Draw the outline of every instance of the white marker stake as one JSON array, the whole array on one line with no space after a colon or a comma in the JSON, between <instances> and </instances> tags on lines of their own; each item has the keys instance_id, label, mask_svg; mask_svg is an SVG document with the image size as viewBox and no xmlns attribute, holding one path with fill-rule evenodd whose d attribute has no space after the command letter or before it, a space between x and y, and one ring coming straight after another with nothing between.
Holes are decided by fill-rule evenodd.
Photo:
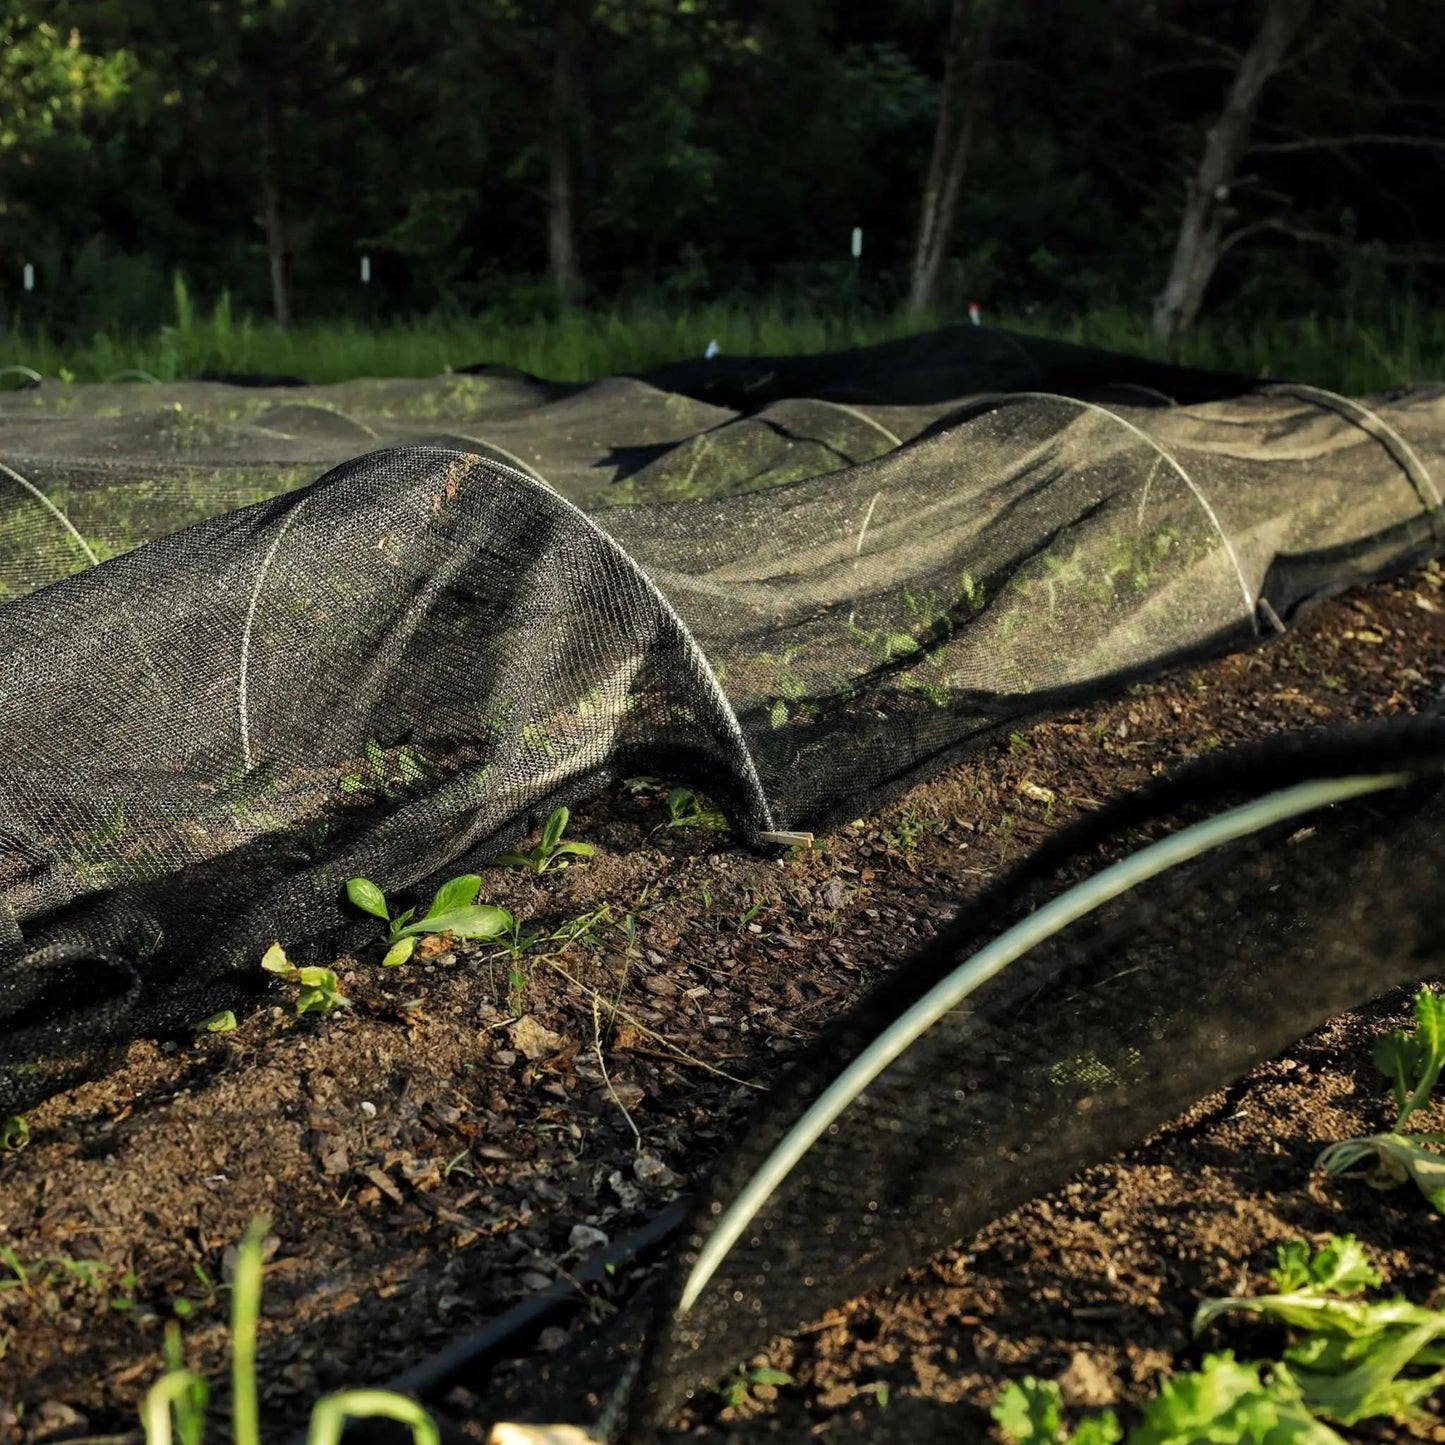
<instances>
[{"instance_id":1,"label":"white marker stake","mask_svg":"<svg viewBox=\"0 0 1445 1445\"><path fill-rule=\"evenodd\" d=\"M35 280L35 276L33 264L26 262L23 268L23 287L26 292L33 292Z\"/></svg>"},{"instance_id":2,"label":"white marker stake","mask_svg":"<svg viewBox=\"0 0 1445 1445\"><path fill-rule=\"evenodd\" d=\"M975 301L971 301L968 306L968 315L971 323L975 325L981 325L981 316L979 304Z\"/></svg>"},{"instance_id":3,"label":"white marker stake","mask_svg":"<svg viewBox=\"0 0 1445 1445\"><path fill-rule=\"evenodd\" d=\"M371 265L369 255L363 255L360 260L360 279L362 284L369 284L371 277Z\"/></svg>"},{"instance_id":4,"label":"white marker stake","mask_svg":"<svg viewBox=\"0 0 1445 1445\"><path fill-rule=\"evenodd\" d=\"M704 359L710 359L715 358L719 353L719 347L717 339L715 338L709 341L704 353Z\"/></svg>"},{"instance_id":5,"label":"white marker stake","mask_svg":"<svg viewBox=\"0 0 1445 1445\"><path fill-rule=\"evenodd\" d=\"M852 229L851 238L851 255L855 261L861 258L862 250L863 233L861 227L856 227Z\"/></svg>"}]
</instances>

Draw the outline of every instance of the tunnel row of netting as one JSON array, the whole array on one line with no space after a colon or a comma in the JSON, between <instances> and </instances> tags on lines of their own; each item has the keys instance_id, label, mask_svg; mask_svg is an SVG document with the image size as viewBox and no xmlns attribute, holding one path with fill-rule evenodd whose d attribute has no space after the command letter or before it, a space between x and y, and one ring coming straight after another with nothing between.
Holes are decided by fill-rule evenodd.
<instances>
[{"instance_id":1,"label":"tunnel row of netting","mask_svg":"<svg viewBox=\"0 0 1445 1445\"><path fill-rule=\"evenodd\" d=\"M760 361L717 373L727 409L637 378L564 388L508 373L272 391L210 384L38 389L0 398L0 647L0 1109L11 1110L104 1063L105 1049L147 1030L180 1029L255 992L263 947L280 938L298 962L327 962L344 937L343 880L361 873L393 892L485 863L554 807L634 773L665 774L713 794L748 844L855 815L994 732L1184 661L1274 636L1308 600L1438 552L1445 398L1433 387L1355 402L1299 386L1240 392L1241 382L967 329L857 364L847 400L837 377ZM778 397L795 383L830 395Z\"/></svg>"},{"instance_id":2,"label":"tunnel row of netting","mask_svg":"<svg viewBox=\"0 0 1445 1445\"><path fill-rule=\"evenodd\" d=\"M1333 1015L1441 970L1445 955L1438 905L1445 874L1445 722L1409 718L1336 733L1298 734L1204 760L1072 827L1015 869L799 1057L741 1129L694 1207L688 1236L663 1284L638 1369L595 1382L604 1414L627 1418L618 1439L642 1443L693 1393L712 1387L773 1336L791 1334L929 1258L1084 1166L1116 1154Z\"/></svg>"}]
</instances>

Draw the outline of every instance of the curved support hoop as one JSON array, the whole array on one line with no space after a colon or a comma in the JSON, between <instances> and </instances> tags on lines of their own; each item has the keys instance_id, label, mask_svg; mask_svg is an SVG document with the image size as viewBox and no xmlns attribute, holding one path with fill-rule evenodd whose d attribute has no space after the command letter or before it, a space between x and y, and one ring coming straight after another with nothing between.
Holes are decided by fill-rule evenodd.
<instances>
[{"instance_id":1,"label":"curved support hoop","mask_svg":"<svg viewBox=\"0 0 1445 1445\"><path fill-rule=\"evenodd\" d=\"M914 1041L986 983L1026 953L1110 901L1158 875L1232 841L1246 837L1274 824L1336 803L1407 783L1409 774L1381 774L1322 779L1275 792L1169 835L1077 884L1026 917L963 962L925 994L857 1056L819 1096L776 1147L723 1214L694 1263L674 1315L680 1319L689 1312L734 1245L780 1185L821 1135Z\"/></svg>"},{"instance_id":2,"label":"curved support hoop","mask_svg":"<svg viewBox=\"0 0 1445 1445\"><path fill-rule=\"evenodd\" d=\"M244 771L249 772L253 765L249 719L249 673L251 641L257 607L263 586L278 551L292 525L310 500L309 495L304 497L293 507L280 527L262 562L248 605L241 643L237 685L239 733Z\"/></svg>"},{"instance_id":3,"label":"curved support hoop","mask_svg":"<svg viewBox=\"0 0 1445 1445\"><path fill-rule=\"evenodd\" d=\"M595 520L565 497L542 481L497 462L481 458L502 473L518 479L530 487L541 487L552 504L560 506L604 546L623 565L632 570L678 632L690 654L693 663L709 694L729 740L733 743L743 763L743 776L749 796L763 823L760 833L776 832L775 821L752 754L733 708L704 653L684 620L648 574L611 535L598 526ZM468 454L437 449L436 455L443 457L464 456Z\"/></svg>"},{"instance_id":4,"label":"curved support hoop","mask_svg":"<svg viewBox=\"0 0 1445 1445\"><path fill-rule=\"evenodd\" d=\"M1260 394L1291 396L1312 403L1347 419L1377 440L1406 475L1423 501L1433 508L1440 508L1445 501L1420 457L1402 434L1374 411L1357 400L1304 383L1280 382L1258 387Z\"/></svg>"},{"instance_id":5,"label":"curved support hoop","mask_svg":"<svg viewBox=\"0 0 1445 1445\"><path fill-rule=\"evenodd\" d=\"M542 475L513 452L495 442L482 437L475 437L460 433L455 433L465 439L475 442L477 446L488 450L476 453L484 460L489 460L487 451L494 452L519 471L552 491L556 490Z\"/></svg>"},{"instance_id":6,"label":"curved support hoop","mask_svg":"<svg viewBox=\"0 0 1445 1445\"><path fill-rule=\"evenodd\" d=\"M844 412L865 424L882 435L896 448L904 445L903 441L885 426L859 409L844 403L825 398L811 398L813 402Z\"/></svg>"},{"instance_id":7,"label":"curved support hoop","mask_svg":"<svg viewBox=\"0 0 1445 1445\"><path fill-rule=\"evenodd\" d=\"M158 385L162 384L159 378L148 372L140 369L127 369L106 378L104 384L110 384L123 381L143 381L150 384Z\"/></svg>"},{"instance_id":8,"label":"curved support hoop","mask_svg":"<svg viewBox=\"0 0 1445 1445\"><path fill-rule=\"evenodd\" d=\"M18 364L14 364L0 368L0 377L12 375L19 375L23 376L33 383L38 384L43 382L44 378L42 374L27 366Z\"/></svg>"},{"instance_id":9,"label":"curved support hoop","mask_svg":"<svg viewBox=\"0 0 1445 1445\"><path fill-rule=\"evenodd\" d=\"M0 463L0 473L10 478L37 500L67 532L86 557L89 566L98 565L100 559L64 513L37 487L4 463Z\"/></svg>"},{"instance_id":10,"label":"curved support hoop","mask_svg":"<svg viewBox=\"0 0 1445 1445\"><path fill-rule=\"evenodd\" d=\"M1058 402L1107 417L1147 444L1178 476L1194 496L1217 534L1234 570L1251 624L1257 635L1260 630L1258 600L1251 592L1238 556L1231 541L1207 497L1174 456L1158 440L1126 418L1104 406L1077 398L1046 392L992 393L977 399L978 405L964 421L1017 402L1033 400Z\"/></svg>"}]
</instances>

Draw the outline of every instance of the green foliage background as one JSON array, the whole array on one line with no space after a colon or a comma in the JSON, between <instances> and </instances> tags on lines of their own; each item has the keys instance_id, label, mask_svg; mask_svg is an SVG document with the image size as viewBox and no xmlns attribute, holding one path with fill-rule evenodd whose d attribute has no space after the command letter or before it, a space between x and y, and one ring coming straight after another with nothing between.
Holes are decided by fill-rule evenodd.
<instances>
[{"instance_id":1,"label":"green foliage background","mask_svg":"<svg viewBox=\"0 0 1445 1445\"><path fill-rule=\"evenodd\" d=\"M261 113L275 115L298 318L376 321L486 309L516 320L556 306L546 277L547 139L556 0L0 0L0 327L74 338L152 331L174 316L170 278L181 271L204 314L227 292L238 316L271 311L261 192ZM583 0L587 38L582 122L576 126L578 236L589 297L679 306L722 299L780 297L816 309L891 306L903 293L938 104L950 4L938 0ZM1259 12L1252 0L1018 0L1002 7L944 300L949 309L978 298L991 315L1074 315L1109 306L1143 313L1164 275L1188 176ZM1241 224L1271 216L1287 224L1231 249L1210 295L1216 313L1368 316L1411 296L1438 304L1445 246L1436 214L1445 150L1438 138L1445 36L1432 0L1319 0L1296 58L1268 89L1255 139L1299 148L1251 153L1237 194ZM852 227L865 231L861 266L847 254ZM37 291L20 290L24 263L36 266ZM1323 148L1322 137L1390 136ZM361 255L371 256L373 284L359 285Z\"/></svg>"}]
</instances>

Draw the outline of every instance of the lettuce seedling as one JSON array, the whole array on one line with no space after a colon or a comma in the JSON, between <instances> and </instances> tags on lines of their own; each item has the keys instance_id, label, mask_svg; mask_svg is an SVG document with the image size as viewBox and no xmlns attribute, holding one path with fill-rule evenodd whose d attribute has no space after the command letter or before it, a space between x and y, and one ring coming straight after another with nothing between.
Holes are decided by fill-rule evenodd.
<instances>
[{"instance_id":1,"label":"lettuce seedling","mask_svg":"<svg viewBox=\"0 0 1445 1445\"><path fill-rule=\"evenodd\" d=\"M1288 1326L1295 1332L1280 1361L1240 1362L1229 1350L1206 1356L1200 1369L1167 1379L1126 1438L1112 1410L1084 1418L1070 1436L1065 1427L1062 1396L1058 1384L1030 1378L1006 1388L992 1414L1013 1445L1205 1445L1345 1445L1345 1438L1332 1425L1351 1426L1369 1418L1420 1419L1422 1402L1445 1381L1445 1311L1414 1305L1401 1298L1371 1302L1362 1295L1382 1282L1356 1239L1333 1236L1316 1252L1301 1240L1278 1247L1273 1294L1206 1301L1195 1314L1196 1333L1229 1313L1247 1313Z\"/></svg>"},{"instance_id":2,"label":"lettuce seedling","mask_svg":"<svg viewBox=\"0 0 1445 1445\"><path fill-rule=\"evenodd\" d=\"M298 985L296 1011L298 1015L314 1012L328 1014L340 1007L350 1007L350 1000L339 992L337 975L332 969L313 966L298 967L291 964L278 941L267 950L261 962L262 968L287 982Z\"/></svg>"},{"instance_id":3,"label":"lettuce seedling","mask_svg":"<svg viewBox=\"0 0 1445 1445\"><path fill-rule=\"evenodd\" d=\"M1445 1063L1445 996L1423 986L1413 1000L1416 1023L1414 1030L1394 1030L1379 1038L1373 1052L1375 1065L1391 1082L1398 1115L1393 1129L1388 1133L1345 1140L1325 1148L1315 1166L1336 1177L1354 1173L1373 1187L1386 1190L1412 1180L1437 1212L1445 1213L1445 1157L1421 1145L1445 1142L1445 1134L1428 1132L1401 1133L1411 1114L1427 1106Z\"/></svg>"},{"instance_id":4,"label":"lettuce seedling","mask_svg":"<svg viewBox=\"0 0 1445 1445\"><path fill-rule=\"evenodd\" d=\"M563 840L563 835L570 820L570 810L564 806L555 810L547 820L538 843L530 853L510 852L501 854L496 860L498 865L524 867L540 875L553 861L569 856L590 857L595 854L594 846L586 843Z\"/></svg>"},{"instance_id":5,"label":"lettuce seedling","mask_svg":"<svg viewBox=\"0 0 1445 1445\"><path fill-rule=\"evenodd\" d=\"M1303 1332L1284 1352L1283 1369L1298 1386L1303 1403L1313 1414L1347 1426L1375 1416L1402 1420L1420 1415L1420 1404L1445 1381L1445 1316L1445 1310L1415 1305L1401 1297L1369 1302L1362 1295L1383 1282L1354 1236L1333 1236L1313 1255L1302 1240L1278 1247L1273 1294L1206 1301L1195 1314L1194 1327L1198 1332L1227 1313L1244 1313L1276 1321Z\"/></svg>"},{"instance_id":6,"label":"lettuce seedling","mask_svg":"<svg viewBox=\"0 0 1445 1445\"><path fill-rule=\"evenodd\" d=\"M513 917L501 907L473 903L482 883L480 875L461 875L442 885L437 891L426 913L418 920L415 907L392 917L383 892L375 883L363 878L351 878L346 885L347 896L355 906L385 922L388 928L383 966L397 966L409 960L422 936L449 932L467 939L489 939L503 935L513 928Z\"/></svg>"}]
</instances>

